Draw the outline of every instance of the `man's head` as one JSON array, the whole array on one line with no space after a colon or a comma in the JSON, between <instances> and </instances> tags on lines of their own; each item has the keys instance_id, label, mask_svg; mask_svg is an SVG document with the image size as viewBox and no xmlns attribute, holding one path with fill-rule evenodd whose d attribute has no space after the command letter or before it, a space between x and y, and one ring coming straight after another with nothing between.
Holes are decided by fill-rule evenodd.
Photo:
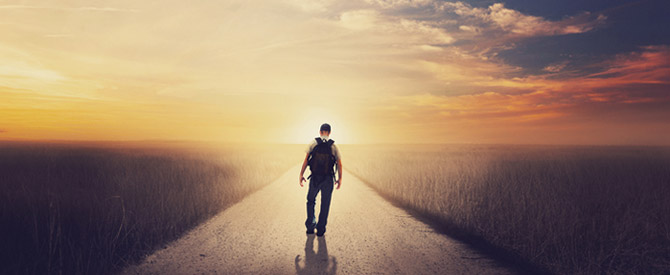
<instances>
[{"instance_id":1,"label":"man's head","mask_svg":"<svg viewBox=\"0 0 670 275\"><path fill-rule=\"evenodd\" d=\"M320 130L319 131L321 136L329 136L329 135L331 131L331 126L327 123L325 123L320 126Z\"/></svg>"}]
</instances>

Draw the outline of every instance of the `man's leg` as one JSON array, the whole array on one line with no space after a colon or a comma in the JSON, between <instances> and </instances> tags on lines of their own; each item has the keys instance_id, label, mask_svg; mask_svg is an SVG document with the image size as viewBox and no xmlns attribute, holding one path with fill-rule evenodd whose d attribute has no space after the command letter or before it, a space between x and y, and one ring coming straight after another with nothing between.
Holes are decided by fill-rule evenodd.
<instances>
[{"instance_id":1,"label":"man's leg","mask_svg":"<svg viewBox=\"0 0 670 275\"><path fill-rule=\"evenodd\" d=\"M306 226L308 231L313 230L315 226L315 213L314 215L315 207L315 203L316 197L320 189L316 186L317 185L313 177L310 179L309 186L307 196L307 218L305 222L305 226Z\"/></svg>"},{"instance_id":2,"label":"man's leg","mask_svg":"<svg viewBox=\"0 0 670 275\"><path fill-rule=\"evenodd\" d=\"M320 184L321 194L321 203L319 217L318 222L316 227L319 234L325 233L330 204L333 190L333 185L334 185L332 176L327 178L323 180Z\"/></svg>"}]
</instances>

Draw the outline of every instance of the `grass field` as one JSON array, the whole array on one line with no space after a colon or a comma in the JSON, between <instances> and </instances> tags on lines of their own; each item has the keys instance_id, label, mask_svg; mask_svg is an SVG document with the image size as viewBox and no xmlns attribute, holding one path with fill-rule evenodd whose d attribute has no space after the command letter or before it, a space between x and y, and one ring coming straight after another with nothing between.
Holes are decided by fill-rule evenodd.
<instances>
[{"instance_id":1,"label":"grass field","mask_svg":"<svg viewBox=\"0 0 670 275\"><path fill-rule=\"evenodd\" d=\"M343 148L346 169L363 179L383 195L435 222L445 231L461 238L478 241L520 257L531 263L558 274L670 274L670 174L670 148L633 147L449 145L407 146L372 146L350 145Z\"/></svg>"},{"instance_id":2,"label":"grass field","mask_svg":"<svg viewBox=\"0 0 670 275\"><path fill-rule=\"evenodd\" d=\"M85 145L22 143L5 142L0 144L0 220L2 227L0 239L0 274L108 274L131 262L136 261L146 254L174 239L184 232L265 185L302 160L302 148L226 146L220 147L173 144L131 144L127 143L107 144L98 143Z\"/></svg>"}]
</instances>

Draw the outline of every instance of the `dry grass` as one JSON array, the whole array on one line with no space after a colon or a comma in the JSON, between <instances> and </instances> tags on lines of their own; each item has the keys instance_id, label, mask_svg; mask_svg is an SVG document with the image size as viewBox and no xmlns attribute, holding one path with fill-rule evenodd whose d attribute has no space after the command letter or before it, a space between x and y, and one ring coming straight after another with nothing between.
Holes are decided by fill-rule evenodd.
<instances>
[{"instance_id":1,"label":"dry grass","mask_svg":"<svg viewBox=\"0 0 670 275\"><path fill-rule=\"evenodd\" d=\"M0 240L1 252L0 274L104 274L113 272L176 238L184 232L275 179L301 160L300 149L292 148L299 154L286 152L287 147L230 147L222 148L204 147L196 148L168 145L132 145L128 144L79 146L63 144L37 144L1 143L0 149L0 222L2 229Z\"/></svg>"},{"instance_id":2,"label":"dry grass","mask_svg":"<svg viewBox=\"0 0 670 275\"><path fill-rule=\"evenodd\" d=\"M409 208L437 220L451 232L484 241L493 246L518 255L532 263L561 274L608 274L617 273L670 274L670 149L645 147L527 146L445 145L425 146L350 146L342 149L347 152L345 167L384 195Z\"/></svg>"}]
</instances>

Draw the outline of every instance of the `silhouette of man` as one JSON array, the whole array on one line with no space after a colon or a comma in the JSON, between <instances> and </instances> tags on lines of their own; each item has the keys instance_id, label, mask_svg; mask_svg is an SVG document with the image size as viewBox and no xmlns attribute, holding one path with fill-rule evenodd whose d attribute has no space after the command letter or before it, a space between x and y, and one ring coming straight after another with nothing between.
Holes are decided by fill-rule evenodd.
<instances>
[{"instance_id":1,"label":"silhouette of man","mask_svg":"<svg viewBox=\"0 0 670 275\"><path fill-rule=\"evenodd\" d=\"M326 226L334 184L338 190L342 182L342 166L340 153L337 147L329 137L331 130L331 126L325 123L320 126L319 132L320 136L314 139L307 149L305 158L300 172L299 183L302 188L306 181L303 175L308 164L311 172L307 197L307 218L305 222L307 229L307 234L314 234L314 229L318 230L316 236L322 236L326 231ZM317 222L314 214L316 197L319 192L321 192L321 203L319 217ZM336 162L338 177L336 182L333 167Z\"/></svg>"}]
</instances>

